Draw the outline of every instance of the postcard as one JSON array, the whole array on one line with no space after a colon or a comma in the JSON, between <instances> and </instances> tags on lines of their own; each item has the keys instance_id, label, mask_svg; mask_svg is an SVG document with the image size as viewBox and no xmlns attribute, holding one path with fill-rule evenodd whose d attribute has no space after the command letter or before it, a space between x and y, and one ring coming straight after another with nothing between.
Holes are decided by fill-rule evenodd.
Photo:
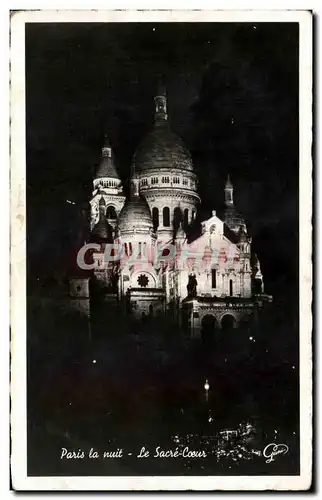
<instances>
[{"instance_id":1,"label":"postcard","mask_svg":"<svg viewBox=\"0 0 322 500\"><path fill-rule=\"evenodd\" d=\"M312 478L312 13L308 11L169 11L163 10L49 11L11 11L10 77L11 81L11 471L14 490L125 491L309 490Z\"/></svg>"}]
</instances>

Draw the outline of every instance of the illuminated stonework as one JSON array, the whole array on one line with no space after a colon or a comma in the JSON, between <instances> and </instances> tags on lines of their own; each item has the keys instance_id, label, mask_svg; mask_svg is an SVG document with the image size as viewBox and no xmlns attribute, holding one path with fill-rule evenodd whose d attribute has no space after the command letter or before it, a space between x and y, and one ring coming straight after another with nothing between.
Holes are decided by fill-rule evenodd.
<instances>
[{"instance_id":1,"label":"illuminated stonework","mask_svg":"<svg viewBox=\"0 0 322 500\"><path fill-rule=\"evenodd\" d=\"M93 195L90 201L92 241L99 241L102 250L96 254L97 263L102 261L105 244L112 242L122 249L119 260L109 265L109 273L98 265L93 274L104 290L111 289L111 275L115 278L113 282L114 291L119 300L132 305L129 309L136 317L169 314L185 329L198 336L206 325L221 329L229 325L233 328L252 319L265 299L263 279L258 258L251 250L252 240L248 233L245 221L234 207L233 186L229 176L225 188L225 198L226 208L223 221L213 212L210 218L200 222L200 234L192 242L186 238L189 228L197 217L199 204L198 183L190 153L181 139L172 132L168 120L168 106L165 92L161 90L155 99L155 119L151 130L139 145L134 155L132 165L131 193L126 201L121 183L114 164L112 150L106 139L102 152L102 159L93 183ZM160 254L168 257L160 262Z\"/></svg>"}]
</instances>

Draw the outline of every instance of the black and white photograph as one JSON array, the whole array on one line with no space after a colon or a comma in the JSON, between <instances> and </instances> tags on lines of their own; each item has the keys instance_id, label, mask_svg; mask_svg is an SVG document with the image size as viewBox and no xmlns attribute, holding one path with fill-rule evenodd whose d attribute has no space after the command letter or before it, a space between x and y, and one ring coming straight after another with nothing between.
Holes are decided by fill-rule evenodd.
<instances>
[{"instance_id":1,"label":"black and white photograph","mask_svg":"<svg viewBox=\"0 0 322 500\"><path fill-rule=\"evenodd\" d=\"M12 15L12 129L11 134L12 224L12 473L18 489L176 490L309 489L311 482L311 338L312 334L311 303L312 180L311 137L311 13L300 11L273 13L200 12L193 17L169 11L137 12L58 12L27 12Z\"/></svg>"}]
</instances>

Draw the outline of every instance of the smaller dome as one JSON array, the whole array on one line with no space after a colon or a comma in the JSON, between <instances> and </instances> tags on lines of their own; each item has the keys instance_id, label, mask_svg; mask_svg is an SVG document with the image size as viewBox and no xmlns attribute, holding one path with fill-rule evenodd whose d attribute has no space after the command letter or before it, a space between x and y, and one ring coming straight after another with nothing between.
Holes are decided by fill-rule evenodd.
<instances>
[{"instance_id":1,"label":"smaller dome","mask_svg":"<svg viewBox=\"0 0 322 500\"><path fill-rule=\"evenodd\" d=\"M105 140L101 155L101 160L95 176L96 179L101 178L111 178L119 180L119 176L117 173L114 162L112 150L109 141L105 135Z\"/></svg>"},{"instance_id":2,"label":"smaller dome","mask_svg":"<svg viewBox=\"0 0 322 500\"><path fill-rule=\"evenodd\" d=\"M239 233L241 227L246 227L245 221L241 214L237 212L237 211L234 206L233 206L226 208L224 214L224 221L231 230L236 233Z\"/></svg>"},{"instance_id":3,"label":"smaller dome","mask_svg":"<svg viewBox=\"0 0 322 500\"><path fill-rule=\"evenodd\" d=\"M150 233L153 229L153 224L150 209L144 197L139 195L140 194L136 194L131 196L130 200L127 200L121 211L119 216L118 225L121 235L125 233L133 232Z\"/></svg>"},{"instance_id":4,"label":"smaller dome","mask_svg":"<svg viewBox=\"0 0 322 500\"><path fill-rule=\"evenodd\" d=\"M112 243L113 241L113 233L112 228L108 223L105 218L102 212L101 211L99 220L97 223L94 227L91 234L91 241L97 243Z\"/></svg>"},{"instance_id":5,"label":"smaller dome","mask_svg":"<svg viewBox=\"0 0 322 500\"><path fill-rule=\"evenodd\" d=\"M113 235L112 228L107 221L105 215L105 208L106 204L103 195L99 201L99 219L97 223L94 227L91 234L91 241L99 243L113 243Z\"/></svg>"}]
</instances>

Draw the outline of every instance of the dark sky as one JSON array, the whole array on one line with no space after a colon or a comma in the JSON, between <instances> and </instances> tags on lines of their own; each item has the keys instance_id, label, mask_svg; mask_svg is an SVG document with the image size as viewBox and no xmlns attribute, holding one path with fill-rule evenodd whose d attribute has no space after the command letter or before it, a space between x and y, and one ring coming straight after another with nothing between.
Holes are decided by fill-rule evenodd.
<instances>
[{"instance_id":1,"label":"dark sky","mask_svg":"<svg viewBox=\"0 0 322 500\"><path fill-rule=\"evenodd\" d=\"M30 269L36 272L54 269L78 234L80 222L76 207L65 203L68 198L84 204L89 199L94 168L98 161L104 133L108 133L116 155L116 161L121 177L127 182L133 153L143 135L151 127L154 108L153 99L159 75L163 77L167 87L170 119L173 130L183 137L192 154L200 181L201 211L205 218L211 209L220 209L223 201L223 187L228 171L235 186L236 204L248 222L261 261L268 292L283 296L297 291L298 191L298 25L277 23L211 23L89 24L30 24L26 26L27 156L28 249Z\"/></svg>"}]
</instances>

